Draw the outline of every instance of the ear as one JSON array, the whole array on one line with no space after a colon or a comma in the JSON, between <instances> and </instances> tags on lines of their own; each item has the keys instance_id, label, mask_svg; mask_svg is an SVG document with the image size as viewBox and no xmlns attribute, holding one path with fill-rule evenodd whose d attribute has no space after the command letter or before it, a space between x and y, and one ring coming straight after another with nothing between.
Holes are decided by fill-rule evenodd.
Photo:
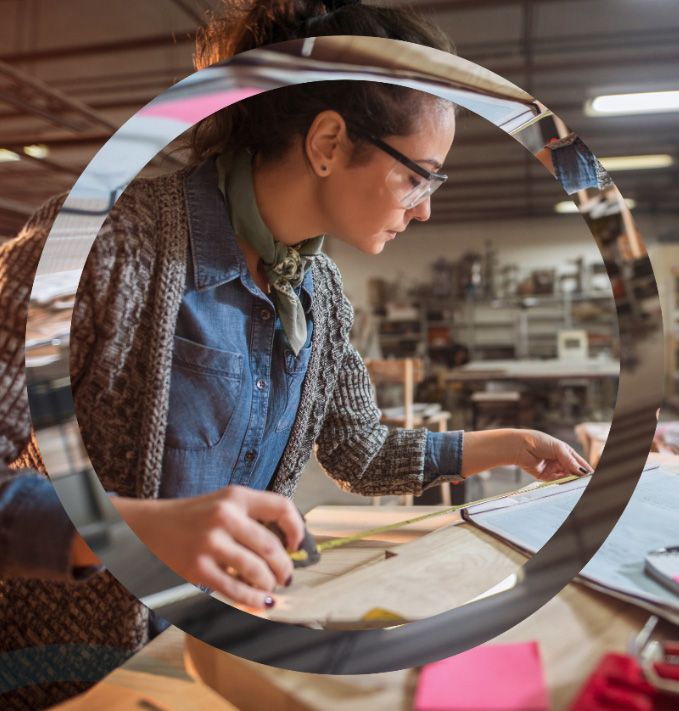
<instances>
[{"instance_id":1,"label":"ear","mask_svg":"<svg viewBox=\"0 0 679 711\"><path fill-rule=\"evenodd\" d=\"M314 119L307 133L304 144L306 157L313 172L320 177L327 177L339 163L343 149L348 139L346 125L342 116L337 111L327 110L318 114Z\"/></svg>"}]
</instances>

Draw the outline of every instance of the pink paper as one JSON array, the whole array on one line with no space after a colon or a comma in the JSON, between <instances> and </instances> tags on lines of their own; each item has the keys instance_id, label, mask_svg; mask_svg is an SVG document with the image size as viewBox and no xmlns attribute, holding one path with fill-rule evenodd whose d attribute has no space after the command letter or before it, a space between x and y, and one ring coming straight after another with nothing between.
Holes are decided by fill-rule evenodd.
<instances>
[{"instance_id":1,"label":"pink paper","mask_svg":"<svg viewBox=\"0 0 679 711\"><path fill-rule=\"evenodd\" d=\"M549 707L541 665L537 641L528 643L483 645L452 657L423 667L419 678L415 701L415 711L548 711Z\"/></svg>"},{"instance_id":2,"label":"pink paper","mask_svg":"<svg viewBox=\"0 0 679 711\"><path fill-rule=\"evenodd\" d=\"M243 88L182 99L154 104L141 110L140 114L146 116L158 116L186 122L193 125L200 120L220 109L261 92L263 90L256 88Z\"/></svg>"}]
</instances>

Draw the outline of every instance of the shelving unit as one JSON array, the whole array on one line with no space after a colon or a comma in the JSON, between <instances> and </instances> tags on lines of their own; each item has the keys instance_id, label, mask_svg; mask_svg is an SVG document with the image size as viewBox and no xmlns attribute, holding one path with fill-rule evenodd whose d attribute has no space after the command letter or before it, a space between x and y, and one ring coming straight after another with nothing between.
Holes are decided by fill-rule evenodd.
<instances>
[{"instance_id":1,"label":"shelving unit","mask_svg":"<svg viewBox=\"0 0 679 711\"><path fill-rule=\"evenodd\" d=\"M426 342L426 336L420 307L409 307L395 310L391 313L378 317L378 336L383 358L407 358L427 354L422 352L422 344Z\"/></svg>"},{"instance_id":2,"label":"shelving unit","mask_svg":"<svg viewBox=\"0 0 679 711\"><path fill-rule=\"evenodd\" d=\"M595 355L602 350L615 351L617 344L617 323L612 296L605 292L591 292L586 294L565 294L489 301L472 301L429 298L420 300L412 305L413 312L404 317L384 316L379 319L379 341L383 357L406 357L431 355L438 350L449 348L452 342L468 347L472 360L500 358L553 358L557 356L558 333L562 330L581 329L588 332L590 354Z\"/></svg>"}]
</instances>

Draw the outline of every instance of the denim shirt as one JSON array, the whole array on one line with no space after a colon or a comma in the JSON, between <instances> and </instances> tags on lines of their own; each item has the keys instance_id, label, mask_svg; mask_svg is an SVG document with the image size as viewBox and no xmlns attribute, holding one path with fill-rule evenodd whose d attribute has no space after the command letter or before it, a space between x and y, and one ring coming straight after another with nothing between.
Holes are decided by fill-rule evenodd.
<instances>
[{"instance_id":1,"label":"denim shirt","mask_svg":"<svg viewBox=\"0 0 679 711\"><path fill-rule=\"evenodd\" d=\"M312 270L308 269L298 291L307 317L307 342L296 357L291 350L271 300L254 282L236 240L224 200L218 190L214 161L208 159L186 178L187 197L190 213L189 257L186 283L175 331L168 417L160 497L184 497L207 493L232 483L265 490L272 478L287 442L298 407L302 384L309 360L313 330L310 305L313 295Z\"/></svg>"},{"instance_id":2,"label":"denim shirt","mask_svg":"<svg viewBox=\"0 0 679 711\"><path fill-rule=\"evenodd\" d=\"M300 399L301 387L309 360L313 330L310 307L313 296L312 270L307 272L299 293L307 315L308 339L297 358L289 350L271 301L253 282L235 238L217 182L215 163L209 159L188 175L185 186L190 225L189 266L183 299L176 330L161 497L182 497L206 493L232 482L262 489L268 487L286 445ZM74 529L58 499L51 482L36 473L17 476L0 461L0 529L5 532L6 549L0 552L0 574L21 569L24 576L75 579L69 558ZM424 484L432 485L461 472L463 443L462 432L426 433Z\"/></svg>"}]
</instances>

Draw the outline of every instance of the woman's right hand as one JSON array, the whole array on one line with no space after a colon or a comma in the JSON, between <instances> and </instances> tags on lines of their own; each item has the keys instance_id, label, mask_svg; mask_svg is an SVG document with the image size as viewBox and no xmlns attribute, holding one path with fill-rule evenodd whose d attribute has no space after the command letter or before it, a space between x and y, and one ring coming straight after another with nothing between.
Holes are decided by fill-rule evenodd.
<instances>
[{"instance_id":1,"label":"woman's right hand","mask_svg":"<svg viewBox=\"0 0 679 711\"><path fill-rule=\"evenodd\" d=\"M154 554L180 575L192 583L206 586L240 604L259 609L272 606L273 601L269 594L276 586L289 584L293 570L292 562L279 538L266 527L266 523L276 523L285 535L288 549L297 550L303 540L304 526L300 514L290 500L278 494L233 485L223 488L213 493L189 498L142 500L112 496L111 501L126 522Z\"/></svg>"}]
</instances>

